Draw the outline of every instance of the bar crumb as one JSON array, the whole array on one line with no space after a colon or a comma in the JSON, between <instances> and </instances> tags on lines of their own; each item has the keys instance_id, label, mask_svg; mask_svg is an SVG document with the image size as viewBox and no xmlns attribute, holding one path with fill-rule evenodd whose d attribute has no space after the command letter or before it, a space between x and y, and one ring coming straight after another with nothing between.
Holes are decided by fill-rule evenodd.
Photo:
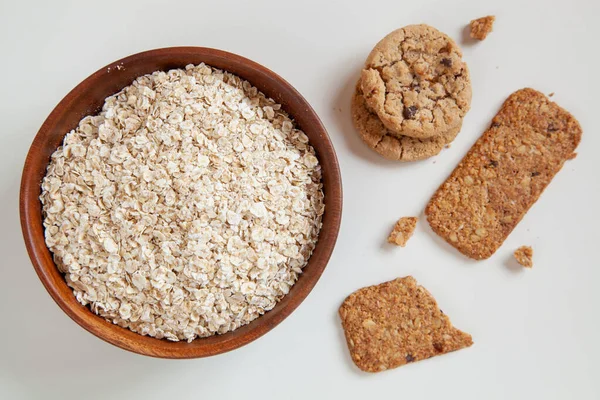
<instances>
[{"instance_id":1,"label":"bar crumb","mask_svg":"<svg viewBox=\"0 0 600 400\"><path fill-rule=\"evenodd\" d=\"M528 246L521 246L514 252L514 256L518 263L524 267L528 268L532 268L533 264L533 252L532 247Z\"/></svg>"},{"instance_id":2,"label":"bar crumb","mask_svg":"<svg viewBox=\"0 0 600 400\"><path fill-rule=\"evenodd\" d=\"M484 40L488 35L492 31L495 20L495 16L488 16L477 19L470 21L470 37L479 40Z\"/></svg>"},{"instance_id":3,"label":"bar crumb","mask_svg":"<svg viewBox=\"0 0 600 400\"><path fill-rule=\"evenodd\" d=\"M398 246L404 247L412 235L416 226L418 219L417 217L402 217L396 223L393 230L387 239L389 243L394 244Z\"/></svg>"}]
</instances>

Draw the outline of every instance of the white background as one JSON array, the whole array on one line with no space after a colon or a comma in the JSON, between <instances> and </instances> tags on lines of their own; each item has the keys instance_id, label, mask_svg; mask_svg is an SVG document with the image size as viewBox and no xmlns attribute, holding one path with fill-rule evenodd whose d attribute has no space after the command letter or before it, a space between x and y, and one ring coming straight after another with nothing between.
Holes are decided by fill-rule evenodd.
<instances>
[{"instance_id":1,"label":"white background","mask_svg":"<svg viewBox=\"0 0 600 400\"><path fill-rule=\"evenodd\" d=\"M596 0L518 0L271 1L226 2L222 1L0 1L0 399L138 398L151 399L233 398L288 399L338 398L343 399L600 399L600 263L598 259L600 211L600 132L599 71L600 3ZM88 75L112 61L145 49L192 44L218 48L244 55L276 71L295 86L315 108L329 132L339 157L344 185L343 222L335 252L319 283L301 306L275 330L244 348L211 358L182 361L153 359L129 353L99 340L71 321L52 301L34 273L22 242L18 213L18 190L21 170L27 150L41 123L64 95ZM556 95L552 98L578 118L585 132L575 160L570 160L498 252L487 261L472 262L436 237L422 219L406 249L385 245L386 236L398 216L421 215L426 202L486 127L505 98L514 90L527 86ZM473 101L462 130L450 149L427 161L408 164L389 163L363 145L351 125L349 101L363 61L374 44L387 33L406 24L427 22L458 40L472 73ZM471 348L375 375L360 372L350 360L336 312L344 297L358 288L410 274L432 292L456 326L472 334L475 342ZM463 27L471 19L489 14L498 16L494 31L484 43L464 44ZM512 250L523 244L534 245L535 268L524 271L511 260Z\"/></svg>"}]
</instances>

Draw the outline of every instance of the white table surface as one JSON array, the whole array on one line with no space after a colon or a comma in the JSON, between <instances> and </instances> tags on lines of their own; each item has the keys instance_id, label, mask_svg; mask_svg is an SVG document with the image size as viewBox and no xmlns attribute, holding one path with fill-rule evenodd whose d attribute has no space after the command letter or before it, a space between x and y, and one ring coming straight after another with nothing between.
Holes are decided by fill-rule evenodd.
<instances>
[{"instance_id":1,"label":"white table surface","mask_svg":"<svg viewBox=\"0 0 600 400\"><path fill-rule=\"evenodd\" d=\"M600 211L600 89L599 76L600 2L596 0L517 0L265 1L228 2L195 0L183 2L151 1L0 1L0 144L0 399L99 399L118 398L169 399L230 398L291 399L331 398L350 399L600 399L600 263L598 259ZM154 359L123 351L94 337L75 324L54 304L34 273L22 242L18 212L18 190L24 157L38 128L59 100L78 83L99 68L122 57L148 49L183 45L216 47L246 56L280 73L309 100L326 125L340 160L344 186L343 222L336 249L319 283L300 307L271 333L238 350L211 358L182 361ZM556 95L552 98L576 116L585 130L577 159L568 162L536 204L492 258L478 262L468 260L435 236L423 219L406 249L394 248L383 243L397 217L421 214L428 199L490 122L504 99L514 90L527 86ZM363 145L350 123L349 99L363 61L374 44L391 30L413 23L429 23L461 42L462 28L471 19L489 14L498 16L494 31L485 42L462 46L472 74L473 102L460 134L450 149L425 162L402 164L386 161ZM471 348L375 375L360 372L350 360L336 312L343 298L358 288L410 274L431 291L456 326L472 334L475 342ZM535 267L525 271L512 261L512 250L523 244L534 245Z\"/></svg>"}]
</instances>

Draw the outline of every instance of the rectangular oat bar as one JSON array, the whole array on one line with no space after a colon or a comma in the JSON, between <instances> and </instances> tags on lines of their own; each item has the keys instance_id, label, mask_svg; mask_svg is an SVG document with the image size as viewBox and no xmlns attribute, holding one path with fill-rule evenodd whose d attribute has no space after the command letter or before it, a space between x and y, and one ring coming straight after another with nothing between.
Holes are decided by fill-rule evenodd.
<instances>
[{"instance_id":1,"label":"rectangular oat bar","mask_svg":"<svg viewBox=\"0 0 600 400\"><path fill-rule=\"evenodd\" d=\"M574 157L574 152L581 139L582 131L578 121L569 113L548 99L540 92L527 88L518 91L509 96L498 113L493 119L490 127L478 140L445 182L441 185L428 204L425 211L428 221L434 231L466 256L476 259L488 259L500 246L547 186L566 161Z\"/></svg>"}]
</instances>

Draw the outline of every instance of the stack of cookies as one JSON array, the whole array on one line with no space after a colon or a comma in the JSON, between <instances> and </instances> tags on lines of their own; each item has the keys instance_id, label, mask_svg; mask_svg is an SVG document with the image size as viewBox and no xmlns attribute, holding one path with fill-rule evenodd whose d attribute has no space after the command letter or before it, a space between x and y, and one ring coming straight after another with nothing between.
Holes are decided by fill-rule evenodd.
<instances>
[{"instance_id":1,"label":"stack of cookies","mask_svg":"<svg viewBox=\"0 0 600 400\"><path fill-rule=\"evenodd\" d=\"M365 143L386 158L399 161L417 161L436 155L455 138L461 128L463 119L470 107L472 93L468 68L462 57L462 51L451 38L432 27L425 25L411 25L392 32L380 41L368 56L352 100L352 113L354 124Z\"/></svg>"}]
</instances>

